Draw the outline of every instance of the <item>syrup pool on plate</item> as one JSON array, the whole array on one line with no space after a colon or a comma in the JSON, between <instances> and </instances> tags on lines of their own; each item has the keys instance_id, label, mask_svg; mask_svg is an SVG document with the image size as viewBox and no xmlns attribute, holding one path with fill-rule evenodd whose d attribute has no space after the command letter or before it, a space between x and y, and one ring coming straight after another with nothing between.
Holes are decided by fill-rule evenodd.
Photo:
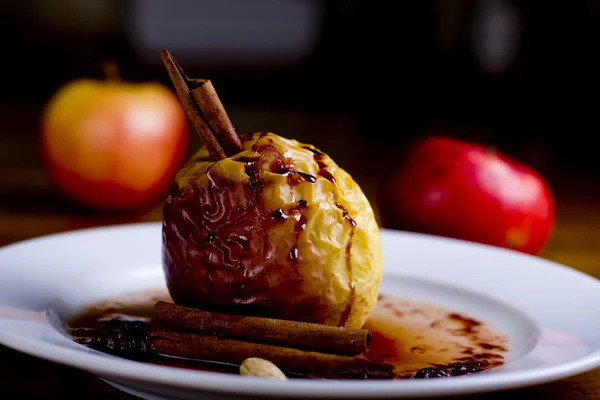
<instances>
[{"instance_id":1,"label":"syrup pool on plate","mask_svg":"<svg viewBox=\"0 0 600 400\"><path fill-rule=\"evenodd\" d=\"M391 295L380 295L377 304L363 328L370 330L372 337L368 351L358 356L374 361L394 364L394 379L450 377L480 372L502 365L508 349L508 342L505 336L483 323L440 306ZM143 354L135 346L143 346L141 337L136 339L136 332L154 317L153 305L158 301L172 301L164 291L146 291L132 294L100 303L84 311L68 323L69 331L75 341L101 351L156 364L209 371L238 374L237 366L198 361L186 361L170 359L166 357L147 359L129 356ZM340 379L334 376L297 376L290 374L292 378ZM125 352L119 348L128 348Z\"/></svg>"}]
</instances>

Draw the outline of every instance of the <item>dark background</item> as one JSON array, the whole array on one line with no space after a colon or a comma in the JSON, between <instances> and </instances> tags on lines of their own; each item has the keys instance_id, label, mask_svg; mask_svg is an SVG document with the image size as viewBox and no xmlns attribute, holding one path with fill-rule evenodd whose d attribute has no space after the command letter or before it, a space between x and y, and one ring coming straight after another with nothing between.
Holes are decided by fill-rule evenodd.
<instances>
[{"instance_id":1,"label":"dark background","mask_svg":"<svg viewBox=\"0 0 600 400\"><path fill-rule=\"evenodd\" d=\"M24 179L44 180L37 152L38 119L42 105L60 85L79 77L102 77L102 62L110 57L118 62L122 78L135 81L157 80L170 84L157 52L166 46L192 76L211 78L238 131L271 131L318 145L347 169L372 197L380 178L395 165L411 141L429 134L441 133L489 144L535 167L554 185L555 176L600 176L596 146L591 142L599 132L597 107L600 25L600 0L582 0L538 2L509 0L424 0L396 1L236 0L210 1L27 0L1 2L0 25L4 41L0 70L3 81L0 96L0 147L11 150L0 151L5 205L22 204L23 198L7 200Z\"/></svg>"}]
</instances>

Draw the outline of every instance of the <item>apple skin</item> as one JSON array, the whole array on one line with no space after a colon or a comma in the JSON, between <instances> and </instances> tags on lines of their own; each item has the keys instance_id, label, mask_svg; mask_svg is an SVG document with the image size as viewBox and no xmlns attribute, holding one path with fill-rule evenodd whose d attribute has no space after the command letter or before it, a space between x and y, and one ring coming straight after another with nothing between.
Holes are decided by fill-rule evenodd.
<instances>
[{"instance_id":1,"label":"apple skin","mask_svg":"<svg viewBox=\"0 0 600 400\"><path fill-rule=\"evenodd\" d=\"M531 254L538 254L551 235L555 219L555 202L549 186L540 174L528 166L501 153L477 144L442 136L428 138L415 144L402 164L381 184L377 199L381 222L384 227L449 237L487 244Z\"/></svg>"},{"instance_id":2,"label":"apple skin","mask_svg":"<svg viewBox=\"0 0 600 400\"><path fill-rule=\"evenodd\" d=\"M177 97L167 88L159 83L150 82L132 83L119 80L106 80L78 79L65 84L49 99L43 112L41 123L41 149L50 179L67 197L87 207L109 211L130 210L151 205L165 197L168 192L168 188L176 173L187 157L190 145L189 124L188 118Z\"/></svg>"}]
</instances>

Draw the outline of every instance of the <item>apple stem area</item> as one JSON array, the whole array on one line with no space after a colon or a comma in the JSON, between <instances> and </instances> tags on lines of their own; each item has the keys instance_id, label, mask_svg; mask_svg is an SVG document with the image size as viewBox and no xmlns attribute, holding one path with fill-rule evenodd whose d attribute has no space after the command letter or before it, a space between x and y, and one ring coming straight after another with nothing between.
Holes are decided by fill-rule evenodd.
<instances>
[{"instance_id":1,"label":"apple stem area","mask_svg":"<svg viewBox=\"0 0 600 400\"><path fill-rule=\"evenodd\" d=\"M113 59L109 59L105 61L104 62L102 68L107 81L120 81L120 75L118 66L115 60Z\"/></svg>"}]
</instances>

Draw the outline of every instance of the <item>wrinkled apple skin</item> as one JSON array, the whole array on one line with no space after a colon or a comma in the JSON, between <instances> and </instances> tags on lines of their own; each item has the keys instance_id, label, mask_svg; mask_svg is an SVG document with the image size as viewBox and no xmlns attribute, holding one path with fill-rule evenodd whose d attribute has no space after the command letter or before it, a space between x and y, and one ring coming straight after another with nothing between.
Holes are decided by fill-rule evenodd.
<instances>
[{"instance_id":1,"label":"wrinkled apple skin","mask_svg":"<svg viewBox=\"0 0 600 400\"><path fill-rule=\"evenodd\" d=\"M163 266L170 294L177 304L245 315L258 315L276 318L358 328L362 326L376 303L382 274L383 257L378 227L370 204L360 188L345 171L337 166L333 160L313 147L269 133L242 135L244 151L232 157L213 163L205 147L201 148L178 173L164 207L163 236Z\"/></svg>"}]
</instances>

